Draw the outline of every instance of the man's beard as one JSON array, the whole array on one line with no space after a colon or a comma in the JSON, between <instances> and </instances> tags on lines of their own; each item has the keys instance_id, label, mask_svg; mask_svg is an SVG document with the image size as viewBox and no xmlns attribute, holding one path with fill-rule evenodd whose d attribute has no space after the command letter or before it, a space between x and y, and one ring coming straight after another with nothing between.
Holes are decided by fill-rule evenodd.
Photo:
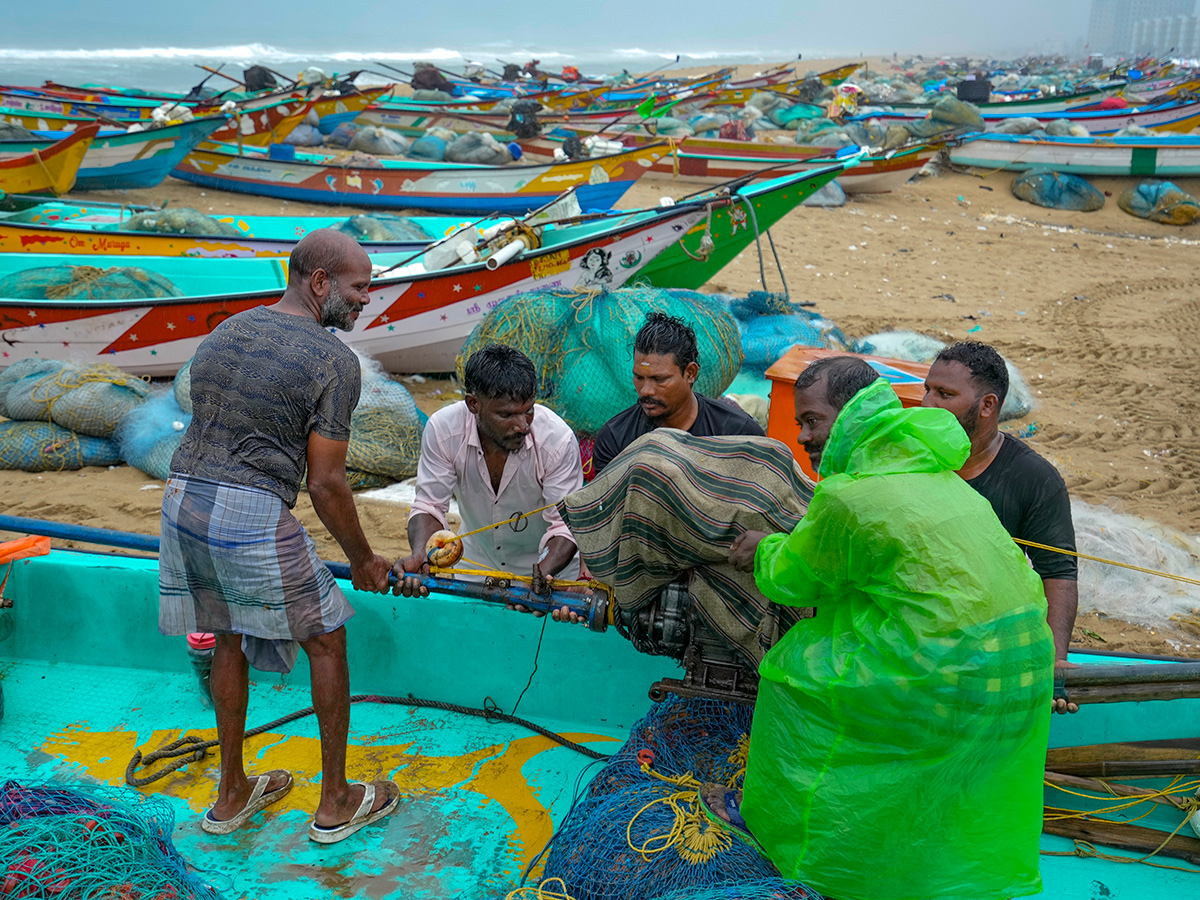
<instances>
[{"instance_id":1,"label":"man's beard","mask_svg":"<svg viewBox=\"0 0 1200 900\"><path fill-rule=\"evenodd\" d=\"M353 330L355 323L355 315L362 310L358 305L346 299L340 291L339 286L336 280L331 280L329 294L321 308L321 315L320 324L324 327L330 327L348 332Z\"/></svg>"},{"instance_id":2,"label":"man's beard","mask_svg":"<svg viewBox=\"0 0 1200 900\"><path fill-rule=\"evenodd\" d=\"M981 399L975 402L958 420L968 437L973 439L978 423L979 414L981 403Z\"/></svg>"}]
</instances>

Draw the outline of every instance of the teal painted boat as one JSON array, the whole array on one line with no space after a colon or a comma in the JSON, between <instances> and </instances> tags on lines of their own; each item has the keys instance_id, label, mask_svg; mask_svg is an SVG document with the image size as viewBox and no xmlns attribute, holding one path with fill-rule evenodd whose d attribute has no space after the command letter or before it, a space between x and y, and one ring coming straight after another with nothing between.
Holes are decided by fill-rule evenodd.
<instances>
[{"instance_id":1,"label":"teal painted boat","mask_svg":"<svg viewBox=\"0 0 1200 900\"><path fill-rule=\"evenodd\" d=\"M503 607L444 593L417 600L359 593L341 583L358 614L347 625L353 693L440 701L453 707L433 709L411 699L382 704L369 697L352 706L348 770L353 779L392 778L403 790L399 812L342 844L321 848L306 841L320 765L315 723L311 717L273 726L247 743L251 769L288 768L297 778L292 793L233 836L215 838L200 831L199 818L214 799L218 759L210 754L141 789L171 806L178 824L170 836L178 848L228 898L474 898L505 896L545 845L594 771L590 757L519 726L461 713L491 704L519 715L590 750L609 755L627 738L631 724L649 709L648 687L678 672L671 660L641 655L618 635L551 623L506 611ZM183 639L162 637L157 630L157 560L58 548L48 556L16 561L4 591L13 606L0 612L0 671L5 701L0 760L8 779L121 785L134 750L149 752L187 733L209 740L215 733L213 714L202 705ZM1155 739L1161 751L1196 762L1200 701L1185 698L1196 686L1171 682L1176 670L1194 678L1198 664L1074 653L1070 689L1088 702L1076 715L1053 718L1050 760L1086 772L1087 751L1055 749ZM1189 895L1199 871L1189 849L1168 846L1145 865L1126 864L1150 852L1105 847L1095 837L1096 820L1081 823L1093 834L1090 845L1048 834L1042 837L1043 898L1164 900ZM309 705L305 662L288 676L254 676L248 725L270 722ZM1190 806L1146 803L1106 818L1132 820L1161 840L1189 833ZM1115 689L1084 685L1135 668L1167 682L1138 688L1144 702L1113 702ZM1089 800L1047 787L1046 807L1096 810L1116 804L1075 786L1099 799ZM151 549L150 538L112 533L88 539ZM1141 779L1131 785L1162 789L1171 779Z\"/></svg>"}]
</instances>

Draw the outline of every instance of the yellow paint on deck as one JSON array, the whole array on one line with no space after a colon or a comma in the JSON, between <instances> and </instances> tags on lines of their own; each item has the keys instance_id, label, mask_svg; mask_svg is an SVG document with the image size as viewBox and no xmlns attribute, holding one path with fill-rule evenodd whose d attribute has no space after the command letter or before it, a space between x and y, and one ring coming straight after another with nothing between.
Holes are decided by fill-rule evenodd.
<instances>
[{"instance_id":1,"label":"yellow paint on deck","mask_svg":"<svg viewBox=\"0 0 1200 900\"><path fill-rule=\"evenodd\" d=\"M351 781L389 778L399 785L403 796L430 795L457 789L473 792L501 805L516 826L509 844L522 869L553 834L553 822L546 807L538 800L522 768L538 754L559 746L546 737L532 736L454 756L432 756L409 752L415 742L393 745L349 745L347 752L347 775ZM247 740L243 757L249 774L280 768L292 772L296 782L290 794L271 808L278 811L299 810L311 815L319 802L320 747L318 739L266 733ZM92 777L111 784L124 784L125 767L137 748L135 731L91 731L79 724L52 735L39 749L50 755L70 761ZM214 802L219 774L219 753L215 747L201 763L194 763L141 790L160 793L185 801L191 810L199 815ZM155 731L140 749L146 754L183 736L181 731ZM608 736L574 732L563 736L577 742L617 740ZM216 739L216 729L188 731L206 741Z\"/></svg>"}]
</instances>

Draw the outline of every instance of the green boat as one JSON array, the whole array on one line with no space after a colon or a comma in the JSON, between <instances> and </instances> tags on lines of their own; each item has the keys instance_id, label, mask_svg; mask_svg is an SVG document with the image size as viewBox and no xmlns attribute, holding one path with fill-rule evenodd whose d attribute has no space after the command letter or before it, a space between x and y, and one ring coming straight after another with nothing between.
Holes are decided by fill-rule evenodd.
<instances>
[{"instance_id":1,"label":"green boat","mask_svg":"<svg viewBox=\"0 0 1200 900\"><path fill-rule=\"evenodd\" d=\"M289 676L253 675L248 724L274 723L247 743L250 770L285 768L296 774L292 793L229 837L202 833L198 820L214 798L219 759L206 755L140 789L170 807L177 824L166 834L203 879L230 898L502 898L522 879L596 770L590 754L612 754L629 735L630 726L653 705L646 692L662 678L680 674L672 660L639 654L620 636L544 621L442 591L418 600L360 593L341 582L358 614L347 625L353 693L348 769L352 779L391 778L402 788L402 804L392 817L338 845L323 848L306 840L321 766L313 717L277 722L310 704L305 661ZM157 631L157 565L154 538L5 517L0 528L10 532L40 531L80 541L137 549L142 557L56 548L49 555L16 561L3 591L12 608L0 610L0 671L4 702L0 758L7 778L20 783L123 785L133 753L153 751L186 734L215 737L213 713L204 707L183 639L163 637ZM1196 770L1200 708L1193 683L1200 663L1076 653L1067 686L1084 705L1078 714L1053 718L1050 761L1082 775L1121 768L1110 750L1115 742L1156 740L1124 754L1147 771ZM1129 864L1152 851L1105 846L1097 820L1067 821L1087 844L1047 833L1042 837L1043 898L1164 900L1188 895L1199 869L1187 804L1148 804L1107 818L1139 819L1137 834L1168 843L1148 861L1165 867ZM1092 810L1115 806L1113 797L1085 800L1077 785L1069 795L1047 786L1046 807ZM495 720L494 708L512 711L546 731ZM1135 787L1161 789L1171 781L1166 777L1133 781Z\"/></svg>"}]
</instances>

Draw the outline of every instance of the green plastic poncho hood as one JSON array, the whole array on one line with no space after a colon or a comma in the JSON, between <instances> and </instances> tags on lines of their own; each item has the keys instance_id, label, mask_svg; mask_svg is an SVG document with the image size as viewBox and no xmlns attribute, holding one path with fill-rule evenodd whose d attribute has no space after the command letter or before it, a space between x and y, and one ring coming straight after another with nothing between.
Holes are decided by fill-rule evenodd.
<instances>
[{"instance_id":1,"label":"green plastic poncho hood","mask_svg":"<svg viewBox=\"0 0 1200 900\"><path fill-rule=\"evenodd\" d=\"M882 380L859 392L840 412L823 452L820 481L807 514L791 533L764 538L755 557L755 580L766 597L783 604L815 607L815 616L796 623L763 658L741 811L780 872L843 900L955 900L1017 897L1039 891L1038 853L1054 652L1041 583L988 504L954 472L968 456L970 442L950 413L935 409L904 409Z\"/></svg>"}]
</instances>

